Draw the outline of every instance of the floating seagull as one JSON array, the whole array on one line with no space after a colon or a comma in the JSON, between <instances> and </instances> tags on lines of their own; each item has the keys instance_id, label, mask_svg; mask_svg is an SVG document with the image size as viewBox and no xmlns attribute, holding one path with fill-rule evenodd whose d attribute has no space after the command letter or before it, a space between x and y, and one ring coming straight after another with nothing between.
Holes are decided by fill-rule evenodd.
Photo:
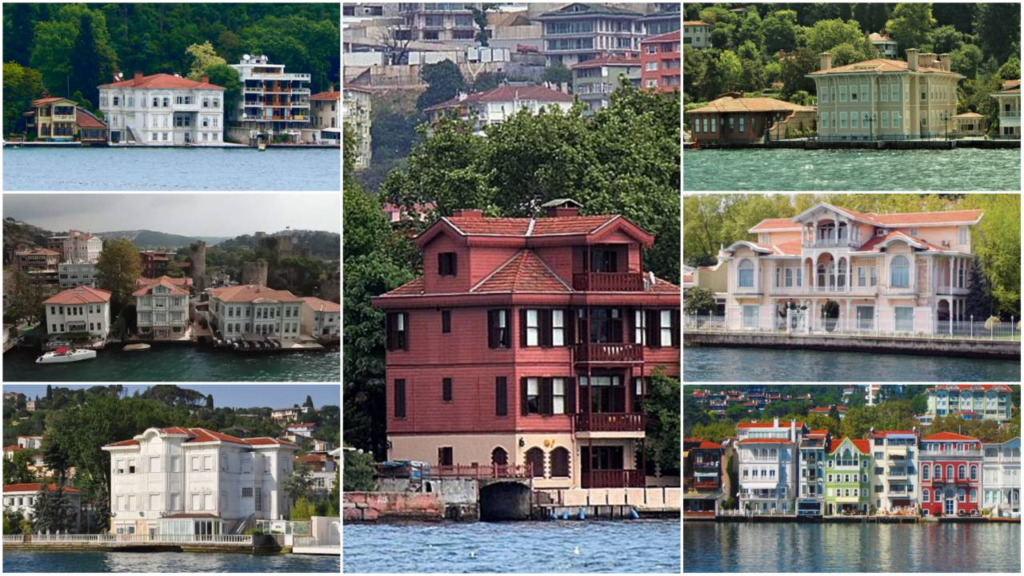
<instances>
[{"instance_id":1,"label":"floating seagull","mask_svg":"<svg viewBox=\"0 0 1024 576\"><path fill-rule=\"evenodd\" d=\"M574 549L573 554L577 556L580 555L580 550L578 546L577 545Z\"/></svg>"},{"instance_id":2,"label":"floating seagull","mask_svg":"<svg viewBox=\"0 0 1024 576\"><path fill-rule=\"evenodd\" d=\"M475 551L470 551L469 555L471 559L472 558L476 558L476 551L474 550Z\"/></svg>"}]
</instances>

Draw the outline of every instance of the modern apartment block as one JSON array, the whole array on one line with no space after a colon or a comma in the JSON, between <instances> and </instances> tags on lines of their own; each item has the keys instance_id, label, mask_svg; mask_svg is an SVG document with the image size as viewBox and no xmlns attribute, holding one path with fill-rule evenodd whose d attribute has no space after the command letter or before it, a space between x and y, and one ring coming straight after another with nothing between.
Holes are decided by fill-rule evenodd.
<instances>
[{"instance_id":1,"label":"modern apartment block","mask_svg":"<svg viewBox=\"0 0 1024 576\"><path fill-rule=\"evenodd\" d=\"M483 9L483 3L451 2L453 3L399 3L398 11L403 19L402 38L417 41L456 41L473 42L478 29L473 17L472 8Z\"/></svg>"},{"instance_id":2,"label":"modern apartment block","mask_svg":"<svg viewBox=\"0 0 1024 576\"><path fill-rule=\"evenodd\" d=\"M643 400L649 379L659 368L668 376L679 377L679 287L644 272L643 254L656 238L620 215L579 215L576 202L564 200L546 204L546 218L490 218L475 210L462 210L436 221L415 239L426 263L424 275L373 300L386 314L387 427L390 459L419 460L445 467L456 465L520 465L533 472L535 488L617 488L646 486Z\"/></svg>"},{"instance_id":3,"label":"modern apartment block","mask_svg":"<svg viewBox=\"0 0 1024 576\"><path fill-rule=\"evenodd\" d=\"M646 89L664 92L681 91L681 47L679 30L661 35L645 38L640 42L641 78L641 86Z\"/></svg>"},{"instance_id":4,"label":"modern apartment block","mask_svg":"<svg viewBox=\"0 0 1024 576\"><path fill-rule=\"evenodd\" d=\"M919 436L916 430L880 431L871 433L869 439L871 446L873 465L873 483L870 503L879 511L900 512L913 511L919 503L919 487L917 483L919 460L918 440Z\"/></svg>"},{"instance_id":5,"label":"modern apartment block","mask_svg":"<svg viewBox=\"0 0 1024 576\"><path fill-rule=\"evenodd\" d=\"M29 277L34 283L54 286L59 285L59 264L62 260L61 253L54 250L39 248L15 251L13 261L13 271L17 274L23 274Z\"/></svg>"},{"instance_id":6,"label":"modern apartment block","mask_svg":"<svg viewBox=\"0 0 1024 576\"><path fill-rule=\"evenodd\" d=\"M771 423L741 423L737 425L737 438L736 447L739 463L739 509L746 513L769 514L793 514L799 485L798 470L799 453L798 448L804 436L809 430L803 423L793 421L781 423L776 417Z\"/></svg>"},{"instance_id":7,"label":"modern apartment block","mask_svg":"<svg viewBox=\"0 0 1024 576\"><path fill-rule=\"evenodd\" d=\"M1003 81L1002 89L991 95L998 101L999 117L999 131L998 138L1021 139L1021 124L1020 120L1021 104L1020 79Z\"/></svg>"},{"instance_id":8,"label":"modern apartment block","mask_svg":"<svg viewBox=\"0 0 1024 576\"><path fill-rule=\"evenodd\" d=\"M111 532L118 534L179 535L239 534L252 527L255 519L284 520L289 518L291 504L282 484L293 469L293 457L298 448L294 443L266 437L243 439L201 428L148 428L134 438L107 445L101 448L110 454L111 478L110 502Z\"/></svg>"},{"instance_id":9,"label":"modern apartment block","mask_svg":"<svg viewBox=\"0 0 1024 576\"><path fill-rule=\"evenodd\" d=\"M984 495L982 502L982 508L1003 513L1019 514L1021 510L1020 492L1021 488L1021 441L1018 437L1001 443L983 443L983 479L982 483Z\"/></svg>"},{"instance_id":10,"label":"modern apartment block","mask_svg":"<svg viewBox=\"0 0 1024 576\"><path fill-rule=\"evenodd\" d=\"M933 417L953 414L1003 422L1009 421L1012 416L1011 388L1007 385L995 384L940 384L926 390L928 405L928 414Z\"/></svg>"},{"instance_id":11,"label":"modern apartment block","mask_svg":"<svg viewBox=\"0 0 1024 576\"><path fill-rule=\"evenodd\" d=\"M971 267L975 264L970 230L982 220L981 210L884 214L862 213L822 202L791 218L765 220L748 230L758 241L739 240L720 252L719 257L729 268L726 322L729 329L785 329L795 332L852 331L936 334L954 330L952 321L970 320L964 312ZM829 301L836 303L831 316L824 314L822 307Z\"/></svg>"},{"instance_id":12,"label":"modern apartment block","mask_svg":"<svg viewBox=\"0 0 1024 576\"><path fill-rule=\"evenodd\" d=\"M981 442L976 438L949 432L941 432L921 439L920 460L921 510L923 516L957 516L978 514L983 460Z\"/></svg>"},{"instance_id":13,"label":"modern apartment block","mask_svg":"<svg viewBox=\"0 0 1024 576\"><path fill-rule=\"evenodd\" d=\"M596 58L587 60L572 67L573 79L573 93L585 107L584 114L589 116L602 109L608 108L611 103L611 95L620 85L621 79L641 70L641 61L635 57L606 55Z\"/></svg>"},{"instance_id":14,"label":"modern apartment block","mask_svg":"<svg viewBox=\"0 0 1024 576\"><path fill-rule=\"evenodd\" d=\"M188 336L190 324L189 311L189 287L192 282L190 278L173 278L162 276L154 279L142 278L137 280L137 289L133 295L135 299L138 332L140 336L157 340L178 340Z\"/></svg>"},{"instance_id":15,"label":"modern apartment block","mask_svg":"<svg viewBox=\"0 0 1024 576\"><path fill-rule=\"evenodd\" d=\"M679 31L682 23L681 18L681 7L679 2L660 2L655 4L654 11L647 13L641 20L644 32L647 37L656 36Z\"/></svg>"},{"instance_id":16,"label":"modern apartment block","mask_svg":"<svg viewBox=\"0 0 1024 576\"><path fill-rule=\"evenodd\" d=\"M99 86L99 107L108 123L109 144L132 144L148 146L223 145L223 120L224 88L210 83L205 75L200 82L164 73L145 76L138 71L133 78L128 80L117 79L112 83Z\"/></svg>"},{"instance_id":17,"label":"modern apartment block","mask_svg":"<svg viewBox=\"0 0 1024 576\"><path fill-rule=\"evenodd\" d=\"M371 96L372 92L368 89L356 86L347 86L343 89L342 112L342 121L349 124L357 138L357 150L355 165L355 169L364 169L369 167L372 157L371 121L372 101Z\"/></svg>"},{"instance_id":18,"label":"modern apartment block","mask_svg":"<svg viewBox=\"0 0 1024 576\"><path fill-rule=\"evenodd\" d=\"M212 317L211 325L218 339L230 342L257 336L270 338L283 345L291 344L299 338L303 299L286 290L276 290L256 285L239 285L220 288L209 289L209 310Z\"/></svg>"},{"instance_id":19,"label":"modern apartment block","mask_svg":"<svg viewBox=\"0 0 1024 576\"><path fill-rule=\"evenodd\" d=\"M807 75L816 83L819 139L829 141L901 140L944 137L955 125L958 81L965 77L951 70L950 54L919 54L917 49L906 49L907 61L878 58L833 68L831 53L820 54L820 69Z\"/></svg>"},{"instance_id":20,"label":"modern apartment block","mask_svg":"<svg viewBox=\"0 0 1024 576\"><path fill-rule=\"evenodd\" d=\"M86 286L95 287L97 282L97 275L96 264L87 262L80 263L63 262L57 265L60 289L65 289L83 285Z\"/></svg>"},{"instance_id":21,"label":"modern apartment block","mask_svg":"<svg viewBox=\"0 0 1024 576\"><path fill-rule=\"evenodd\" d=\"M871 501L871 452L868 440L863 439L841 438L833 441L826 457L825 509L828 516L850 514L867 515Z\"/></svg>"},{"instance_id":22,"label":"modern apartment block","mask_svg":"<svg viewBox=\"0 0 1024 576\"><path fill-rule=\"evenodd\" d=\"M255 56L245 55L239 63L230 66L238 71L242 87L242 95L235 110L230 111L229 137L244 144L251 144L260 139L272 140L280 136L297 140L301 138L301 131L310 126L310 73L285 73L285 64L271 64L265 55Z\"/></svg>"},{"instance_id":23,"label":"modern apartment block","mask_svg":"<svg viewBox=\"0 0 1024 576\"><path fill-rule=\"evenodd\" d=\"M799 446L799 485L795 509L798 516L821 517L824 513L825 483L825 468L826 456L831 447L831 433L826 429L810 430L803 436L803 440Z\"/></svg>"},{"instance_id":24,"label":"modern apartment block","mask_svg":"<svg viewBox=\"0 0 1024 576\"><path fill-rule=\"evenodd\" d=\"M537 18L543 25L542 40L543 46L541 51L548 66L562 64L567 68L584 61L606 54L623 56L637 54L640 49L640 42L643 37L643 14L631 10L605 5L582 3L572 3L558 10L542 14Z\"/></svg>"}]
</instances>

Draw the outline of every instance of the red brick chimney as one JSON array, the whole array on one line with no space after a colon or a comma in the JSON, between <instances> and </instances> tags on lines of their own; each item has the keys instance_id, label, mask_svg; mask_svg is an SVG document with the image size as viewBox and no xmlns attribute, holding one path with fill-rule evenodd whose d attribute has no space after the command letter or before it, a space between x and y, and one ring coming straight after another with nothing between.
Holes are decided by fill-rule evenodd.
<instances>
[{"instance_id":1,"label":"red brick chimney","mask_svg":"<svg viewBox=\"0 0 1024 576\"><path fill-rule=\"evenodd\" d=\"M552 200L543 204L542 207L545 208L545 212L548 217L570 217L577 216L582 205L574 200L566 198Z\"/></svg>"},{"instance_id":2,"label":"red brick chimney","mask_svg":"<svg viewBox=\"0 0 1024 576\"><path fill-rule=\"evenodd\" d=\"M138 71L137 70L134 74L134 80L136 80L137 81L142 79L143 77L143 73Z\"/></svg>"},{"instance_id":3,"label":"red brick chimney","mask_svg":"<svg viewBox=\"0 0 1024 576\"><path fill-rule=\"evenodd\" d=\"M202 76L201 80L202 84L209 84L209 77L207 76Z\"/></svg>"}]
</instances>

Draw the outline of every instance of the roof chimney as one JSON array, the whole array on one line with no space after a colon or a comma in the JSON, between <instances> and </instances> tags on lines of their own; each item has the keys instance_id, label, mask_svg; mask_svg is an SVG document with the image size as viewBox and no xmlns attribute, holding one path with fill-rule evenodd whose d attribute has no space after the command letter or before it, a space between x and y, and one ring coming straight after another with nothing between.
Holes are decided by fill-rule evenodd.
<instances>
[{"instance_id":1,"label":"roof chimney","mask_svg":"<svg viewBox=\"0 0 1024 576\"><path fill-rule=\"evenodd\" d=\"M950 54L944 53L939 55L940 67L945 71L951 71L951 65Z\"/></svg>"},{"instance_id":2,"label":"roof chimney","mask_svg":"<svg viewBox=\"0 0 1024 576\"><path fill-rule=\"evenodd\" d=\"M470 218L482 218L483 216L482 210L478 209L457 209L453 211L453 216L457 217Z\"/></svg>"},{"instance_id":3,"label":"roof chimney","mask_svg":"<svg viewBox=\"0 0 1024 576\"><path fill-rule=\"evenodd\" d=\"M582 208L582 204L570 198L559 198L544 203L541 207L546 209L546 215L549 217L567 217L578 216L580 208Z\"/></svg>"},{"instance_id":4,"label":"roof chimney","mask_svg":"<svg viewBox=\"0 0 1024 576\"><path fill-rule=\"evenodd\" d=\"M831 69L831 65L832 57L830 53L826 52L820 54L820 64L819 71L826 71Z\"/></svg>"},{"instance_id":5,"label":"roof chimney","mask_svg":"<svg viewBox=\"0 0 1024 576\"><path fill-rule=\"evenodd\" d=\"M142 79L143 77L143 73L138 71L137 70L134 74L134 80L136 80L137 81Z\"/></svg>"},{"instance_id":6,"label":"roof chimney","mask_svg":"<svg viewBox=\"0 0 1024 576\"><path fill-rule=\"evenodd\" d=\"M790 428L790 441L795 442L796 442L796 425L795 427L796 422L795 419L791 419Z\"/></svg>"},{"instance_id":7,"label":"roof chimney","mask_svg":"<svg viewBox=\"0 0 1024 576\"><path fill-rule=\"evenodd\" d=\"M773 421L773 427L778 428L779 424L779 420L776 416Z\"/></svg>"},{"instance_id":8,"label":"roof chimney","mask_svg":"<svg viewBox=\"0 0 1024 576\"><path fill-rule=\"evenodd\" d=\"M915 72L918 68L918 50L915 48L910 48L906 50L908 69Z\"/></svg>"},{"instance_id":9,"label":"roof chimney","mask_svg":"<svg viewBox=\"0 0 1024 576\"><path fill-rule=\"evenodd\" d=\"M202 84L209 84L209 77L204 75L201 79Z\"/></svg>"}]
</instances>

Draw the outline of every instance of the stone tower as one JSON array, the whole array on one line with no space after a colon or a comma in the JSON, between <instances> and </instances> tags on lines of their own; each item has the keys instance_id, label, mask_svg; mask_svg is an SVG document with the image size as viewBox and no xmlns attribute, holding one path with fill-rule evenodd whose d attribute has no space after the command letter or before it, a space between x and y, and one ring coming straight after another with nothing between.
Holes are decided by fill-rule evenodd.
<instances>
[{"instance_id":1,"label":"stone tower","mask_svg":"<svg viewBox=\"0 0 1024 576\"><path fill-rule=\"evenodd\" d=\"M189 257L192 265L191 270L193 285L197 293L203 292L207 288L206 277L206 244L202 241L197 241L190 245Z\"/></svg>"},{"instance_id":2,"label":"stone tower","mask_svg":"<svg viewBox=\"0 0 1024 576\"><path fill-rule=\"evenodd\" d=\"M267 260L259 259L252 262L244 262L242 265L242 284L247 285L267 286L268 266Z\"/></svg>"}]
</instances>

